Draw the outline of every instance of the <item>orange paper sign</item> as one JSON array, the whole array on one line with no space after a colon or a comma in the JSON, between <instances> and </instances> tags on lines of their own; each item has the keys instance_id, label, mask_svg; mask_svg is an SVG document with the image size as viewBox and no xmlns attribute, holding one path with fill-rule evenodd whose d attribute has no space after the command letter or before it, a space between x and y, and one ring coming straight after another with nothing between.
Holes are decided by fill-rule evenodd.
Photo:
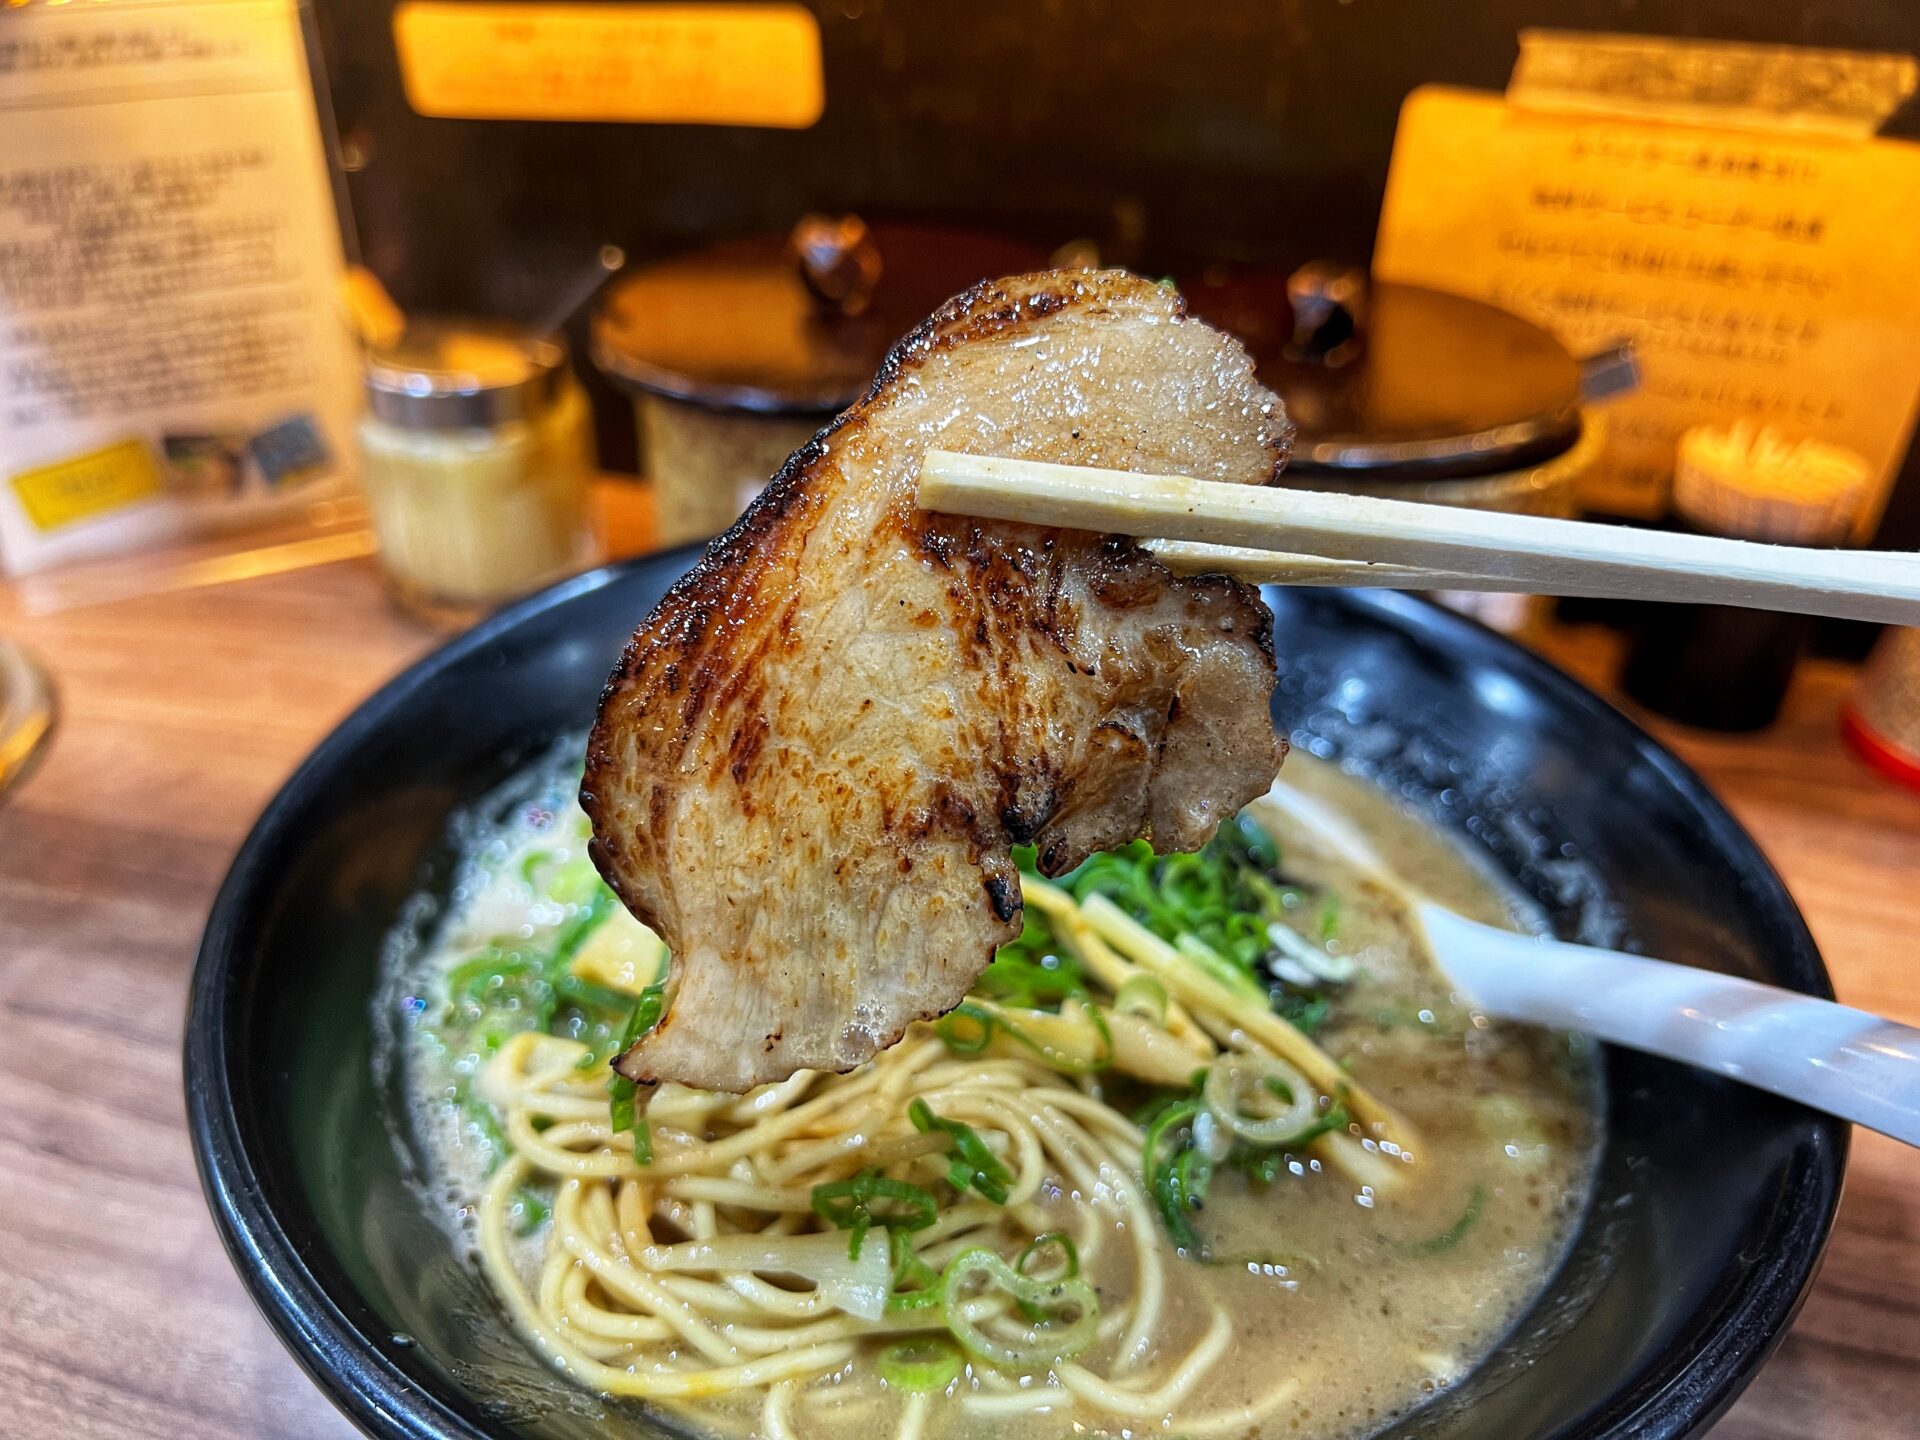
<instances>
[{"instance_id":1,"label":"orange paper sign","mask_svg":"<svg viewBox=\"0 0 1920 1440\"><path fill-rule=\"evenodd\" d=\"M458 0L404 0L394 11L393 26L407 99L423 115L454 118L609 121L804 128L817 121L825 105L819 27L811 12L798 4L537 4Z\"/></svg>"}]
</instances>

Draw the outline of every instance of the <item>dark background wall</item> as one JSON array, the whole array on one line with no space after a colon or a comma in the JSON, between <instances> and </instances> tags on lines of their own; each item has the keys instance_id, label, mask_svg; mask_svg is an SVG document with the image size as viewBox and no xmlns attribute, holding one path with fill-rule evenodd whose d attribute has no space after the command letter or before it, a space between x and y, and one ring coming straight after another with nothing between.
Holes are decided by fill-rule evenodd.
<instances>
[{"instance_id":1,"label":"dark background wall","mask_svg":"<svg viewBox=\"0 0 1920 1440\"><path fill-rule=\"evenodd\" d=\"M973 0L808 0L821 22L828 99L821 122L807 130L425 120L406 106L391 37L392 0L313 0L360 252L404 306L528 317L606 241L643 260L721 232L785 228L809 209L950 218L1050 243L1090 236L1108 259L1158 273L1213 259L1368 259L1400 101L1416 85L1436 81L1502 89L1523 27L1539 26L1920 52L1920 6L1893 0L1533 0ZM1887 522L1887 538L1920 547L1920 466L1910 457ZM616 461L631 453L619 407L609 405L603 446ZM1920 136L1920 105L1908 104L1885 133Z\"/></svg>"}]
</instances>

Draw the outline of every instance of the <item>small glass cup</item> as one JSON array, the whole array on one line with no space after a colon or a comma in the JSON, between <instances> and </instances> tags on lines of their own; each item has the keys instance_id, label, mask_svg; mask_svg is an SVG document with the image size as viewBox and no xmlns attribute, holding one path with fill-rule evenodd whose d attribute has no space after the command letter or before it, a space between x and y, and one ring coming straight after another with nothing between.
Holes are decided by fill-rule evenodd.
<instances>
[{"instance_id":1,"label":"small glass cup","mask_svg":"<svg viewBox=\"0 0 1920 1440\"><path fill-rule=\"evenodd\" d=\"M398 342L369 354L366 367L367 412L359 424L362 479L390 588L405 609L435 624L458 626L591 562L596 550L588 502L595 464L589 408L560 341L485 322L441 319L411 322Z\"/></svg>"}]
</instances>

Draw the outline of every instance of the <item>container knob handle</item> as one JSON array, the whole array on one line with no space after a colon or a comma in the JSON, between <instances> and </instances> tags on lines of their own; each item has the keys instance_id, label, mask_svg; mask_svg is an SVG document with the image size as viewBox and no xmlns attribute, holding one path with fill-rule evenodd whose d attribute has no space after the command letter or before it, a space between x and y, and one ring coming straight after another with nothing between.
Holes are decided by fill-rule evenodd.
<instances>
[{"instance_id":1,"label":"container knob handle","mask_svg":"<svg viewBox=\"0 0 1920 1440\"><path fill-rule=\"evenodd\" d=\"M1639 387L1642 377L1633 342L1628 339L1581 357L1577 361L1579 375L1578 388L1581 403L1589 404L1614 398L1632 392Z\"/></svg>"},{"instance_id":2,"label":"container knob handle","mask_svg":"<svg viewBox=\"0 0 1920 1440\"><path fill-rule=\"evenodd\" d=\"M1339 368L1357 359L1363 347L1368 294L1366 273L1358 267L1317 260L1301 267L1288 277L1286 288L1294 319L1293 336L1284 353L1289 361Z\"/></svg>"},{"instance_id":3,"label":"container knob handle","mask_svg":"<svg viewBox=\"0 0 1920 1440\"><path fill-rule=\"evenodd\" d=\"M803 217L791 232L789 243L808 289L822 305L847 317L858 316L868 309L884 268L880 252L864 220L855 214L834 217L812 214Z\"/></svg>"}]
</instances>

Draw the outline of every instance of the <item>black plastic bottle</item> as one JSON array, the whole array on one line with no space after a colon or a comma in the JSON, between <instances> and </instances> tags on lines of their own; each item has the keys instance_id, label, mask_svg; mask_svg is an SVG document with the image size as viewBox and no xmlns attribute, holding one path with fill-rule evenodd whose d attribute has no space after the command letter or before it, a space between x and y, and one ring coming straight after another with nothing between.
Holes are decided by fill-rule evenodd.
<instances>
[{"instance_id":1,"label":"black plastic bottle","mask_svg":"<svg viewBox=\"0 0 1920 1440\"><path fill-rule=\"evenodd\" d=\"M1746 732L1761 730L1776 720L1814 622L1807 616L1716 605L1676 604L1651 606L1630 651L1620 680L1625 693L1649 709L1684 724L1717 731Z\"/></svg>"}]
</instances>

